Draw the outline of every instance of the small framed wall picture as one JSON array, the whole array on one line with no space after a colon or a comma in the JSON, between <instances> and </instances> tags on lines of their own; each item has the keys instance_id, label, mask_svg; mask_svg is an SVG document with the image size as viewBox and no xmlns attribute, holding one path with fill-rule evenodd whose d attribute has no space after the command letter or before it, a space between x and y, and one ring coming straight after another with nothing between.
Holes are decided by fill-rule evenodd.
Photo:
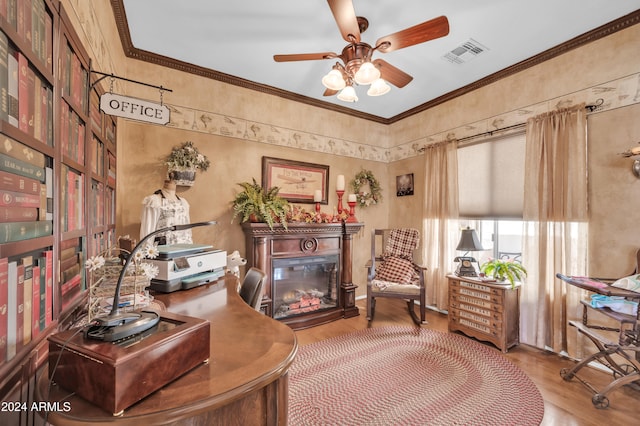
<instances>
[{"instance_id":1,"label":"small framed wall picture","mask_svg":"<svg viewBox=\"0 0 640 426\"><path fill-rule=\"evenodd\" d=\"M400 175L396 177L396 194L398 197L403 196L414 195L414 173L409 173L411 174L406 174Z\"/></svg>"}]
</instances>

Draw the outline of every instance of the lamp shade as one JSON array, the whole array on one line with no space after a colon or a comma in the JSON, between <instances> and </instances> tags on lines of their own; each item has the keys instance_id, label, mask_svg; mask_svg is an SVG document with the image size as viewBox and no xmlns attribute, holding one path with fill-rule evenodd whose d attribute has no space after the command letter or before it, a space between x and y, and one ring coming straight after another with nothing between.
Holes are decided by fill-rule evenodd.
<instances>
[{"instance_id":1,"label":"lamp shade","mask_svg":"<svg viewBox=\"0 0 640 426\"><path fill-rule=\"evenodd\" d=\"M357 83L361 85L367 85L380 78L380 73L379 69L374 66L371 62L364 62L355 74L354 78Z\"/></svg>"},{"instance_id":2,"label":"lamp shade","mask_svg":"<svg viewBox=\"0 0 640 426\"><path fill-rule=\"evenodd\" d=\"M373 82L367 92L368 96L380 96L385 94L389 92L390 91L390 87L383 79L379 78Z\"/></svg>"},{"instance_id":3,"label":"lamp shade","mask_svg":"<svg viewBox=\"0 0 640 426\"><path fill-rule=\"evenodd\" d=\"M475 229L468 228L461 230L461 237L456 250L461 251L479 251L484 250L480 242Z\"/></svg>"},{"instance_id":4,"label":"lamp shade","mask_svg":"<svg viewBox=\"0 0 640 426\"><path fill-rule=\"evenodd\" d=\"M322 82L325 87L332 90L340 90L344 88L346 84L342 75L340 71L336 69L332 69L332 70L322 78Z\"/></svg>"},{"instance_id":5,"label":"lamp shade","mask_svg":"<svg viewBox=\"0 0 640 426\"><path fill-rule=\"evenodd\" d=\"M356 102L358 99L355 90L352 86L346 86L337 96L337 98L343 101L348 102Z\"/></svg>"}]
</instances>

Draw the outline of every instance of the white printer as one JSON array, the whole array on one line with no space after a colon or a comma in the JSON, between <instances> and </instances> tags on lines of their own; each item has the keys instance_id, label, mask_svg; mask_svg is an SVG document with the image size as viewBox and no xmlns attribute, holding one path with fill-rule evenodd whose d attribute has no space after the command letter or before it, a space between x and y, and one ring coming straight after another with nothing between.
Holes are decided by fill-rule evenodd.
<instances>
[{"instance_id":1,"label":"white printer","mask_svg":"<svg viewBox=\"0 0 640 426\"><path fill-rule=\"evenodd\" d=\"M214 281L223 276L225 272L227 257L226 251L214 249L212 245L190 244L175 244L158 246L159 256L154 259L145 259L145 261L154 265L158 268L159 273L151 282L150 289L165 293L188 289Z\"/></svg>"}]
</instances>

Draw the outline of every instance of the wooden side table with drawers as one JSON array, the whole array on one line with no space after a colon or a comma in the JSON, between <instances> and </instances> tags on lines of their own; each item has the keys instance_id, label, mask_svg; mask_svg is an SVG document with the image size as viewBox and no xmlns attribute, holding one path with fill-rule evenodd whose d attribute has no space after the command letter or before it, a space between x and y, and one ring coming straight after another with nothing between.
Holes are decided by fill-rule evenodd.
<instances>
[{"instance_id":1,"label":"wooden side table with drawers","mask_svg":"<svg viewBox=\"0 0 640 426\"><path fill-rule=\"evenodd\" d=\"M449 288L448 328L450 332L459 331L468 336L481 340L490 342L506 353L509 348L519 344L519 301L520 283L516 283L514 288L508 283L486 282L474 277L461 277L454 275L447 275Z\"/></svg>"}]
</instances>

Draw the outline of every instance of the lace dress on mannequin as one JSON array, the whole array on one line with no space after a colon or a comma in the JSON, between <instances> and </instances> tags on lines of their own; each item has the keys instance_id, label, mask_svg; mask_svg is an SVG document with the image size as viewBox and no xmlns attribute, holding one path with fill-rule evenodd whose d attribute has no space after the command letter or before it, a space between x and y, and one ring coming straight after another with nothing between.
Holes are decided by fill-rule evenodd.
<instances>
[{"instance_id":1,"label":"lace dress on mannequin","mask_svg":"<svg viewBox=\"0 0 640 426\"><path fill-rule=\"evenodd\" d=\"M155 230L170 226L190 223L189 208L189 203L183 198L179 197L173 192L165 187L156 191L151 195L145 197L142 203L143 207L141 215L141 219L140 240ZM190 229L181 231L167 232L154 237L160 244L192 244L192 234Z\"/></svg>"}]
</instances>

